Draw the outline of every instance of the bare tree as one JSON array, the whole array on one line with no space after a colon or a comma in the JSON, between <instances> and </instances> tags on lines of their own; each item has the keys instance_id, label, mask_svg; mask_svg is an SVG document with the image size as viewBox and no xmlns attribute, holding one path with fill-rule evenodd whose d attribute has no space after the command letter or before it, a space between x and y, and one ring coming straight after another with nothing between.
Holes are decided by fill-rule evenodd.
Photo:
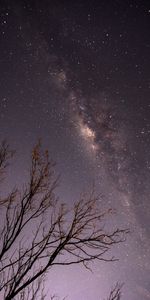
<instances>
[{"instance_id":1,"label":"bare tree","mask_svg":"<svg viewBox=\"0 0 150 300\"><path fill-rule=\"evenodd\" d=\"M123 285L124 284L121 284L117 283L114 287L113 289L112 287L112 289L109 296L107 300L120 300L121 298L121 289Z\"/></svg>"},{"instance_id":2,"label":"bare tree","mask_svg":"<svg viewBox=\"0 0 150 300\"><path fill-rule=\"evenodd\" d=\"M49 158L48 151L42 152L39 142L32 151L31 164L29 175L29 180L22 190L15 189L6 197L0 199L0 206L3 217L3 224L0 234L0 291L1 299L9 300L13 299L24 300L34 300L41 289L41 300L46 299L41 285L48 271L55 265L64 266L76 264L80 264L89 269L91 262L95 260L104 261L113 261L116 259L110 256L109 251L116 244L124 241L127 230L123 230L115 228L109 233L105 228L103 223L105 218L112 210L102 212L99 199L93 191L87 195L82 195L78 201L74 204L73 209L67 209L66 205L61 203L55 194L55 190L58 184L58 178L55 174L55 165ZM10 158L13 154L6 143L2 143L0 147L0 174L3 176ZM120 300L120 287L115 287L109 298L111 300Z\"/></svg>"}]
</instances>

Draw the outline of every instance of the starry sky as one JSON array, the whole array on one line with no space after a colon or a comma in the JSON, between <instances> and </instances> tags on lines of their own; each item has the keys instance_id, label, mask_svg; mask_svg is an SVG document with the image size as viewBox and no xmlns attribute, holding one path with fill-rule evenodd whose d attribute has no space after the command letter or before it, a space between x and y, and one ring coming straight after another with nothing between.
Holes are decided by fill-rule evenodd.
<instances>
[{"instance_id":1,"label":"starry sky","mask_svg":"<svg viewBox=\"0 0 150 300\"><path fill-rule=\"evenodd\" d=\"M48 148L50 155L56 162L56 169L61 175L61 182L58 192L62 200L70 204L78 197L81 191L86 191L95 182L96 191L102 195L103 205L107 207L113 207L117 212L113 222L119 226L129 227L132 232L125 243L117 247L116 252L119 262L111 264L93 264L93 274L77 266L55 271L48 275L47 286L53 287L54 292L62 296L68 295L68 299L74 300L78 299L82 300L103 299L116 281L125 282L122 299L143 300L150 299L150 249L150 234L149 230L150 208L149 196L150 192L150 78L149 74L150 64L150 2L133 0L83 1L14 0L3 0L0 5L0 140L6 138L12 147L18 151L12 167L9 171L7 188L16 185L20 185L26 180L29 160L29 154L33 145L41 138L43 146Z\"/></svg>"}]
</instances>

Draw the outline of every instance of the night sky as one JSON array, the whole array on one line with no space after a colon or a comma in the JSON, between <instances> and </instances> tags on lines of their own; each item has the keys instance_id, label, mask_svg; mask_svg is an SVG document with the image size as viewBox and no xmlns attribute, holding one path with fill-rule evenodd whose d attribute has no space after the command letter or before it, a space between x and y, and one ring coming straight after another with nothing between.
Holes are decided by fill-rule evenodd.
<instances>
[{"instance_id":1,"label":"night sky","mask_svg":"<svg viewBox=\"0 0 150 300\"><path fill-rule=\"evenodd\" d=\"M123 1L119 0L107 1L102 0L96 1L52 1L48 0L38 1L7 1L3 0L0 5L0 140L7 139L13 149L17 149L17 155L9 172L10 182L6 187L22 184L26 180L29 167L29 155L33 145L41 138L43 146L48 148L50 155L56 162L56 169L61 175L61 182L58 191L59 196L70 205L79 195L81 191L87 191L94 181L96 191L102 195L103 206L115 208L117 213L112 221L119 226L129 227L131 232L126 242L118 246L116 250L116 255L120 260L115 263L94 263L92 273L78 266L63 269L56 269L48 275L46 287L62 296L67 295L70 300L95 300L102 299L107 296L115 281L124 282L122 299L139 300L150 299L150 198L150 78L149 74L150 66L150 1Z\"/></svg>"}]
</instances>

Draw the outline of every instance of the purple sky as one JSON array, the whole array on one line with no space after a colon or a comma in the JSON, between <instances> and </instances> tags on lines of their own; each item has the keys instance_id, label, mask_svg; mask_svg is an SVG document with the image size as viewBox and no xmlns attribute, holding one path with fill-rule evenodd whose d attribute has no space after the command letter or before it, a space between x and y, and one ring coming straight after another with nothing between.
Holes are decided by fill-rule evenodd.
<instances>
[{"instance_id":1,"label":"purple sky","mask_svg":"<svg viewBox=\"0 0 150 300\"><path fill-rule=\"evenodd\" d=\"M61 184L57 193L69 204L75 200L81 191L86 191L95 180L96 190L103 194L103 206L117 208L117 214L111 222L120 226L126 226L131 228L131 234L124 245L118 246L115 252L120 261L112 264L93 264L93 274L80 267L75 266L56 269L49 273L46 288L62 296L68 295L68 299L75 300L99 300L107 296L111 288L116 281L125 282L122 299L145 300L150 298L149 228L150 208L149 196L150 160L150 105L149 58L150 40L149 33L150 5L149 1L46 1L12 1L6 0L1 4L0 47L0 68L1 72L0 87L0 139L6 138L12 147L16 149L18 153L13 167L9 172L10 181L5 188L23 183L27 177L30 150L39 137L45 147L48 148L50 155L57 163L56 170L61 173Z\"/></svg>"}]
</instances>

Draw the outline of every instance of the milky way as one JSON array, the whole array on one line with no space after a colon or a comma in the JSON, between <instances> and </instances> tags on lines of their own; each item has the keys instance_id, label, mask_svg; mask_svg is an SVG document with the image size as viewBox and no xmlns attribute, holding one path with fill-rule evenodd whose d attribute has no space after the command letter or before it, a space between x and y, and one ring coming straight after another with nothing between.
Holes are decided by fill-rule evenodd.
<instances>
[{"instance_id":1,"label":"milky way","mask_svg":"<svg viewBox=\"0 0 150 300\"><path fill-rule=\"evenodd\" d=\"M61 271L56 269L48 278L56 293L63 297L68 295L68 299L74 300L78 299L87 300L105 298L114 282L119 280L124 283L122 299L145 300L150 298L149 281L150 266L149 261L149 227L150 205L149 197L150 189L149 185L150 171L150 120L149 49L150 45L149 34L149 25L150 7L148 1L124 1L120 5L119 1L68 1L28 1L7 1L1 5L0 60L1 77L0 84L1 95L0 104L0 139L6 138L18 154L14 168L10 169L10 183L6 184L5 189L20 185L27 177L28 156L34 143L41 137L44 147L48 148L50 155L56 162L56 169L61 175L61 184L58 190L59 197L70 205L82 191L87 191L94 181L96 192L102 196L102 205L113 208L117 213L110 222L110 226L113 224L130 228L131 233L124 245L119 245L114 254L121 259L119 263L108 265L93 265L93 275L86 272L81 268L72 268Z\"/></svg>"}]
</instances>

